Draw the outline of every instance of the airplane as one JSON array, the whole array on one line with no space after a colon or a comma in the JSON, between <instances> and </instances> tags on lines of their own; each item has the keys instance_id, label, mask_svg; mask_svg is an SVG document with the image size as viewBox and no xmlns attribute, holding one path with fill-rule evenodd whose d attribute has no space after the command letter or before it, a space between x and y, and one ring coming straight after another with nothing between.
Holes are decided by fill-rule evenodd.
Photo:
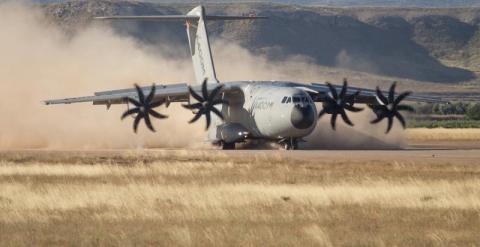
<instances>
[{"instance_id":1,"label":"airplane","mask_svg":"<svg viewBox=\"0 0 480 247\"><path fill-rule=\"evenodd\" d=\"M95 17L101 20L173 21L181 21L185 22L189 46L195 74L196 82L191 84L185 83L146 86L142 87L135 84L134 88L97 92L92 96L49 100L43 101L47 105L91 102L95 105L106 105L108 110L113 104L127 104L128 110L121 116L122 120L130 116L134 117L133 129L136 133L142 119L148 129L155 132L151 118L162 119L169 117L154 110L163 105L167 107L172 103L183 103L184 108L195 114L189 123L193 123L205 116L208 141L227 150L235 149L237 143L254 140L280 143L287 150L299 149L299 143L316 128L318 119L326 115L330 115L330 125L335 130L338 117L351 126L355 125L348 116L346 112L359 112L365 109L356 106L355 104L366 104L375 114L376 118L370 122L376 124L388 120L386 133L390 132L396 118L405 129L406 125L405 118L401 115L401 111L413 112L415 110L410 106L401 103L405 100L410 101L448 103L436 98L421 96L413 96L411 92L395 93L397 83L393 83L388 92L381 91L379 87L374 90L370 89L349 87L346 79L342 85L312 83L302 83L286 81L242 81L220 82L217 78L212 55L206 23L208 21L259 20L268 18L251 14L243 16L229 16L207 15L204 6L199 5L185 15L147 16L113 16ZM316 103L322 103L322 109L318 111Z\"/></svg>"}]
</instances>

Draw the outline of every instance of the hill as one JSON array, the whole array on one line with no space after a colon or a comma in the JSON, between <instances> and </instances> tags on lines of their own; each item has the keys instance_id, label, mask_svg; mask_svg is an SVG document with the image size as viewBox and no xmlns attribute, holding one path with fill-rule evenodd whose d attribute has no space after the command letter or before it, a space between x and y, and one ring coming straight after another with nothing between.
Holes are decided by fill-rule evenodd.
<instances>
[{"instance_id":1,"label":"hill","mask_svg":"<svg viewBox=\"0 0 480 247\"><path fill-rule=\"evenodd\" d=\"M355 6L360 7L410 7L433 8L457 8L462 7L466 8L471 7L476 7L480 6L480 0L438 0L434 1L428 0L355 0L284 0L250 0L244 2L256 2L289 4L308 5L336 6L339 7L351 7ZM184 0L144 0L144 2L167 3L189 3L192 1ZM237 3L240 1L232 0L209 0L201 2L205 3ZM65 2L65 0L34 0L34 2L42 3Z\"/></svg>"},{"instance_id":2,"label":"hill","mask_svg":"<svg viewBox=\"0 0 480 247\"><path fill-rule=\"evenodd\" d=\"M480 8L421 9L413 8L342 8L283 5L260 3L248 4L208 4L208 12L216 14L242 14L252 12L270 17L265 21L218 22L209 24L213 40L220 39L238 43L257 54L263 54L276 61L299 55L307 57L317 64L329 67L342 68L384 76L403 78L420 81L447 83L475 82L480 68L480 34L479 30ZM72 1L72 2L48 4L44 5L47 14L68 31L72 32L90 22L92 16L111 15L141 15L182 14L194 6L189 4L168 4L122 1ZM184 26L173 23L133 22L128 25L123 22L111 24L121 33L133 36L145 43L172 43L186 45ZM125 28L125 25L133 26L136 28ZM188 53L181 53L184 57Z\"/></svg>"}]
</instances>

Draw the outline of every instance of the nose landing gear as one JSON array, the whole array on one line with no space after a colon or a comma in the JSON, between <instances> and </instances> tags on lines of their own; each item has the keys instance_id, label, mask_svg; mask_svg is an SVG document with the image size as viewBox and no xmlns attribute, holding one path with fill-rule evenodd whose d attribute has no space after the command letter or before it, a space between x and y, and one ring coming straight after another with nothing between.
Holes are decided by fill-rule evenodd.
<instances>
[{"instance_id":1,"label":"nose landing gear","mask_svg":"<svg viewBox=\"0 0 480 247\"><path fill-rule=\"evenodd\" d=\"M222 150L234 150L235 148L235 142L230 143L224 142L222 142Z\"/></svg>"}]
</instances>

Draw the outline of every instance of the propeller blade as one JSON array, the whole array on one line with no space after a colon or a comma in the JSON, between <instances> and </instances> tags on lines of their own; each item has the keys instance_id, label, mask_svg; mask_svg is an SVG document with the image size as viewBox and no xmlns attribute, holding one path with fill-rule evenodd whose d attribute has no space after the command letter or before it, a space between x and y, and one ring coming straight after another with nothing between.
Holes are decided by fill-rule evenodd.
<instances>
[{"instance_id":1,"label":"propeller blade","mask_svg":"<svg viewBox=\"0 0 480 247\"><path fill-rule=\"evenodd\" d=\"M218 86L214 89L210 95L208 100L212 102L214 102L214 100L222 89L223 89L223 85L219 85L221 86Z\"/></svg>"},{"instance_id":2,"label":"propeller blade","mask_svg":"<svg viewBox=\"0 0 480 247\"><path fill-rule=\"evenodd\" d=\"M141 107L142 105L141 103L136 100L132 98L127 98L127 101L136 106L137 107Z\"/></svg>"},{"instance_id":3,"label":"propeller blade","mask_svg":"<svg viewBox=\"0 0 480 247\"><path fill-rule=\"evenodd\" d=\"M205 78L202 84L202 95L204 100L207 100L209 98L208 95L207 83L207 79Z\"/></svg>"},{"instance_id":4,"label":"propeller blade","mask_svg":"<svg viewBox=\"0 0 480 247\"><path fill-rule=\"evenodd\" d=\"M406 126L406 122L404 118L399 112L395 112L395 116L400 122L403 128L406 129L407 125Z\"/></svg>"},{"instance_id":5,"label":"propeller blade","mask_svg":"<svg viewBox=\"0 0 480 247\"><path fill-rule=\"evenodd\" d=\"M376 124L382 121L385 117L386 116L379 116L381 117L377 117L377 119L371 121L371 124Z\"/></svg>"},{"instance_id":6,"label":"propeller blade","mask_svg":"<svg viewBox=\"0 0 480 247\"><path fill-rule=\"evenodd\" d=\"M199 95L189 86L189 89L188 87L191 96L199 102L204 102L204 99Z\"/></svg>"},{"instance_id":7,"label":"propeller blade","mask_svg":"<svg viewBox=\"0 0 480 247\"><path fill-rule=\"evenodd\" d=\"M336 121L338 113L334 113L333 115L332 113L331 121L330 121L332 129L335 130L336 128Z\"/></svg>"},{"instance_id":8,"label":"propeller blade","mask_svg":"<svg viewBox=\"0 0 480 247\"><path fill-rule=\"evenodd\" d=\"M356 91L354 94L347 96L345 101L349 104L352 105L355 103L355 99L360 95L361 91Z\"/></svg>"},{"instance_id":9,"label":"propeller blade","mask_svg":"<svg viewBox=\"0 0 480 247\"><path fill-rule=\"evenodd\" d=\"M397 82L394 82L391 86L389 92L388 101L389 103L393 103L395 100L395 91Z\"/></svg>"},{"instance_id":10,"label":"propeller blade","mask_svg":"<svg viewBox=\"0 0 480 247\"><path fill-rule=\"evenodd\" d=\"M346 104L345 109L352 112L360 112L364 110L364 108L361 108L355 107L351 105L347 105Z\"/></svg>"},{"instance_id":11,"label":"propeller blade","mask_svg":"<svg viewBox=\"0 0 480 247\"><path fill-rule=\"evenodd\" d=\"M146 126L153 132L156 132L151 122L150 118L148 114L145 114L144 118Z\"/></svg>"},{"instance_id":12,"label":"propeller blade","mask_svg":"<svg viewBox=\"0 0 480 247\"><path fill-rule=\"evenodd\" d=\"M319 113L318 118L321 118L325 113L326 115L326 113L325 109L322 109Z\"/></svg>"},{"instance_id":13,"label":"propeller blade","mask_svg":"<svg viewBox=\"0 0 480 247\"><path fill-rule=\"evenodd\" d=\"M388 134L391 130L393 126L393 117L388 117L388 125L386 133Z\"/></svg>"},{"instance_id":14,"label":"propeller blade","mask_svg":"<svg viewBox=\"0 0 480 247\"><path fill-rule=\"evenodd\" d=\"M206 129L208 130L209 127L211 123L211 120L210 111L208 110L205 111L206 123Z\"/></svg>"},{"instance_id":15,"label":"propeller blade","mask_svg":"<svg viewBox=\"0 0 480 247\"><path fill-rule=\"evenodd\" d=\"M196 114L193 119L189 121L189 123L193 123L195 122L201 117L205 110L203 108L199 110Z\"/></svg>"},{"instance_id":16,"label":"propeller blade","mask_svg":"<svg viewBox=\"0 0 480 247\"><path fill-rule=\"evenodd\" d=\"M213 113L217 115L220 119L224 120L224 116L223 115L217 108L213 107L212 106L211 110Z\"/></svg>"},{"instance_id":17,"label":"propeller blade","mask_svg":"<svg viewBox=\"0 0 480 247\"><path fill-rule=\"evenodd\" d=\"M348 117L345 111L343 109L340 113L341 116L344 122L351 126L355 126L354 125Z\"/></svg>"},{"instance_id":18,"label":"propeller blade","mask_svg":"<svg viewBox=\"0 0 480 247\"><path fill-rule=\"evenodd\" d=\"M336 100L338 99L338 95L336 89L331 83L327 82L327 86L328 86L332 95L332 98Z\"/></svg>"},{"instance_id":19,"label":"propeller blade","mask_svg":"<svg viewBox=\"0 0 480 247\"><path fill-rule=\"evenodd\" d=\"M168 116L161 114L152 109L149 109L149 114L158 119L163 119L168 118Z\"/></svg>"},{"instance_id":20,"label":"propeller blade","mask_svg":"<svg viewBox=\"0 0 480 247\"><path fill-rule=\"evenodd\" d=\"M148 103L152 101L155 95L155 93L156 89L155 84L153 84L150 91L149 95L147 96L146 101Z\"/></svg>"},{"instance_id":21,"label":"propeller blade","mask_svg":"<svg viewBox=\"0 0 480 247\"><path fill-rule=\"evenodd\" d=\"M135 84L135 88L136 88L139 99L139 102L142 104L146 103L145 102L145 97L143 91L139 86L140 85Z\"/></svg>"},{"instance_id":22,"label":"propeller blade","mask_svg":"<svg viewBox=\"0 0 480 247\"><path fill-rule=\"evenodd\" d=\"M138 127L138 126L140 122L143 117L143 113L141 112L139 112L139 115L138 113L134 121L133 128L135 133L137 133Z\"/></svg>"},{"instance_id":23,"label":"propeller blade","mask_svg":"<svg viewBox=\"0 0 480 247\"><path fill-rule=\"evenodd\" d=\"M377 97L380 101L379 103L383 104L384 105L388 105L388 99L384 96L379 87L377 87L376 90Z\"/></svg>"},{"instance_id":24,"label":"propeller blade","mask_svg":"<svg viewBox=\"0 0 480 247\"><path fill-rule=\"evenodd\" d=\"M121 120L122 120L129 116L140 112L140 109L138 108L133 108L129 110L122 114L124 115L121 116Z\"/></svg>"},{"instance_id":25,"label":"propeller blade","mask_svg":"<svg viewBox=\"0 0 480 247\"><path fill-rule=\"evenodd\" d=\"M407 97L413 93L411 92L405 92L401 94L394 100L394 105L397 105Z\"/></svg>"},{"instance_id":26,"label":"propeller blade","mask_svg":"<svg viewBox=\"0 0 480 247\"><path fill-rule=\"evenodd\" d=\"M185 105L181 105L185 108L190 110L199 109L204 106L203 105L202 103L194 103L196 104Z\"/></svg>"},{"instance_id":27,"label":"propeller blade","mask_svg":"<svg viewBox=\"0 0 480 247\"><path fill-rule=\"evenodd\" d=\"M337 105L337 103L336 99L330 97L326 97L325 100L327 102L332 105Z\"/></svg>"}]
</instances>

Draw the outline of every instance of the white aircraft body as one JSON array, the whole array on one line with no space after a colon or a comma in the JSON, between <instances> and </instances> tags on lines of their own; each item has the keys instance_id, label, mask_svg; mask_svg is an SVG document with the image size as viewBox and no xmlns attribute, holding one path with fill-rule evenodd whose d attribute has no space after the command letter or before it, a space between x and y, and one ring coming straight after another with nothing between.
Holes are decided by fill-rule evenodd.
<instances>
[{"instance_id":1,"label":"white aircraft body","mask_svg":"<svg viewBox=\"0 0 480 247\"><path fill-rule=\"evenodd\" d=\"M347 115L347 111L356 112L363 110L353 105L356 103L367 104L378 117L371 123L377 123L385 119L388 123L388 134L396 117L405 128L405 121L398 111L414 111L410 106L400 104L403 100L429 102L444 102L438 99L418 96L412 96L410 92L395 95L395 82L388 92L361 88L349 88L345 79L343 86L336 86L329 83L323 84L313 83L309 84L283 81L251 81L219 82L216 75L205 21L260 19L267 18L256 16L218 16L206 15L204 6L197 6L186 15L164 16L125 16L97 17L97 19L116 20L164 20L185 21L196 81L193 85L185 83L149 86L118 90L98 92L92 96L44 101L46 105L57 104L67 104L92 101L94 105L126 104L135 106L124 113L121 119L134 114L134 127L135 133L142 118L150 130L155 131L151 122L151 117L162 119L168 117L153 110L164 104L168 107L169 103L183 102L185 107L195 114L191 124L204 115L207 121L208 141L220 145L225 149L234 149L236 143L257 139L277 142L284 145L286 149L297 149L299 141L310 134L317 126L317 119L327 114L331 115L331 126L335 129L338 116L349 125L353 125ZM322 102L323 109L318 111L315 102Z\"/></svg>"}]
</instances>

